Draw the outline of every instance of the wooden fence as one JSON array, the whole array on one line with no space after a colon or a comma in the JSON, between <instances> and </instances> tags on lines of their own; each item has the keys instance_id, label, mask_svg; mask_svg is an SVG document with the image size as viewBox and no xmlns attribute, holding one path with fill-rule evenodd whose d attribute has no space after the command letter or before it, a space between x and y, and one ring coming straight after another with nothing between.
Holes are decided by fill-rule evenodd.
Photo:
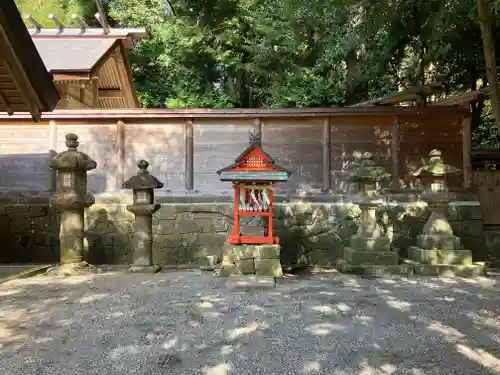
<instances>
[{"instance_id":1,"label":"wooden fence","mask_svg":"<svg viewBox=\"0 0 500 375\"><path fill-rule=\"evenodd\" d=\"M282 185L279 193L292 195L325 191L344 193L350 189L345 177L360 154L367 151L372 152L379 163L384 164L393 175L393 181L403 187L411 184L410 174L424 161L429 151L434 148L442 149L446 162L465 170L468 177L470 169L470 120L467 113L457 108L401 108L372 107L366 108L314 109L155 110L97 111L93 110L59 111L44 115L40 123L33 123L28 115L0 116L0 190L54 191L55 177L48 169L48 161L55 153L65 150L65 134L73 132L79 135L80 150L90 155L98 164L97 169L89 174L89 190L94 194L119 190L124 180L137 171L136 161L143 158L150 162L150 172L165 183L164 192L175 195L196 192L203 194L223 194L230 191L230 184L220 182L216 171L234 161L248 143L248 132L261 133L264 149L281 165L291 170L293 174L289 182Z\"/></svg>"}]
</instances>

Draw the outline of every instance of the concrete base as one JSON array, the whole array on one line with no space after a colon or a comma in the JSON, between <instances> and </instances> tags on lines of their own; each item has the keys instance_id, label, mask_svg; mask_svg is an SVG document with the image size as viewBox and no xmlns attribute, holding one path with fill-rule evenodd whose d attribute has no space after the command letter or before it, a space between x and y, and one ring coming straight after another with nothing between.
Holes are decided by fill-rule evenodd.
<instances>
[{"instance_id":1,"label":"concrete base","mask_svg":"<svg viewBox=\"0 0 500 375\"><path fill-rule=\"evenodd\" d=\"M219 275L223 277L243 275L269 276L274 277L281 277L283 272L280 260L280 245L234 245L226 243L222 250L222 262Z\"/></svg>"},{"instance_id":2,"label":"concrete base","mask_svg":"<svg viewBox=\"0 0 500 375\"><path fill-rule=\"evenodd\" d=\"M147 266L139 265L130 265L128 269L129 272L134 273L156 273L160 271L161 269L162 268L158 265L151 265Z\"/></svg>"},{"instance_id":3,"label":"concrete base","mask_svg":"<svg viewBox=\"0 0 500 375\"><path fill-rule=\"evenodd\" d=\"M429 234L421 234L417 236L417 246L423 249L434 250L451 250L460 249L460 238L451 234L435 234L437 235Z\"/></svg>"},{"instance_id":4,"label":"concrete base","mask_svg":"<svg viewBox=\"0 0 500 375\"><path fill-rule=\"evenodd\" d=\"M385 251L381 252L373 251L359 251L354 249L350 247L345 247L343 254L343 259L348 263L354 265L398 265L398 253L394 251Z\"/></svg>"},{"instance_id":5,"label":"concrete base","mask_svg":"<svg viewBox=\"0 0 500 375\"><path fill-rule=\"evenodd\" d=\"M265 276L260 276L247 275L243 276L235 276L227 279L226 285L229 289L234 290L246 290L273 289L276 287L275 277Z\"/></svg>"},{"instance_id":6,"label":"concrete base","mask_svg":"<svg viewBox=\"0 0 500 375\"><path fill-rule=\"evenodd\" d=\"M469 250L429 250L414 246L410 246L408 249L408 259L417 263L422 264L437 265L441 264L454 265L473 265L472 256L472 252Z\"/></svg>"}]
</instances>

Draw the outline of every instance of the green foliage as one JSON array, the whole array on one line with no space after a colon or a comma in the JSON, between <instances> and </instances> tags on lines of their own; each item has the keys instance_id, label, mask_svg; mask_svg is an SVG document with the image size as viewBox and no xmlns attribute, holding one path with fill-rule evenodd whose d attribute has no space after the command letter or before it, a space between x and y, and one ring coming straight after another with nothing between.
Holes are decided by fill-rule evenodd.
<instances>
[{"instance_id":1,"label":"green foliage","mask_svg":"<svg viewBox=\"0 0 500 375\"><path fill-rule=\"evenodd\" d=\"M481 37L475 0L394 0L387 2L376 0L318 0L313 2L301 0L182 0L169 2L165 0L102 0L113 23L121 27L146 27L150 37L137 42L131 58L134 80L143 106L177 108L200 107L303 107L347 105L385 95L413 85L440 83L444 85L447 94L476 89L478 81L485 76ZM69 24L68 15L75 12L91 19L96 6L91 0L18 0L19 7L44 21L48 13L54 13ZM486 105L476 119L474 129L474 145L499 145L497 132L491 129L491 118ZM490 0L495 41L500 41L500 0ZM495 50L500 51L500 43Z\"/></svg>"}]
</instances>

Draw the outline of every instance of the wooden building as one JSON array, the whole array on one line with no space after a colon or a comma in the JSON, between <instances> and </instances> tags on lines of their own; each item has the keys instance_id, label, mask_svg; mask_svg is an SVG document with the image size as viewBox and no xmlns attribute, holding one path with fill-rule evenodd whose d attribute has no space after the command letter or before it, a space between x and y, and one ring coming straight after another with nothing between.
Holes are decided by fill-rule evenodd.
<instances>
[{"instance_id":1,"label":"wooden building","mask_svg":"<svg viewBox=\"0 0 500 375\"><path fill-rule=\"evenodd\" d=\"M10 114L17 112L29 112L36 122L40 117L42 112L47 112L52 110L59 100L59 96L52 80L33 43L13 0L1 0L0 5L0 111Z\"/></svg>"},{"instance_id":2,"label":"wooden building","mask_svg":"<svg viewBox=\"0 0 500 375\"><path fill-rule=\"evenodd\" d=\"M46 67L51 74L61 98L57 105L56 109L86 109L93 108L106 109L139 108L139 102L133 84L128 58L128 52L133 46L133 39L145 37L146 33L144 29L91 29L84 26L80 29L71 29L63 28L53 29L37 28L29 30L34 43Z\"/></svg>"}]
</instances>

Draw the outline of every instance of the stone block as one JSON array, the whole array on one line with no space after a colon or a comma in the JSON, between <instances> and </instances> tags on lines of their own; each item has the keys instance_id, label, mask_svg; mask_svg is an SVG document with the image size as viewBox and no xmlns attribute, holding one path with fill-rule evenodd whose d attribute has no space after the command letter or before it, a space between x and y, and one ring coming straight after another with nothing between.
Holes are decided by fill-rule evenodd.
<instances>
[{"instance_id":1,"label":"stone block","mask_svg":"<svg viewBox=\"0 0 500 375\"><path fill-rule=\"evenodd\" d=\"M423 276L430 276L453 277L482 277L487 275L485 265L482 263L475 263L471 265L430 265L414 264L413 262L413 267L416 275Z\"/></svg>"},{"instance_id":2,"label":"stone block","mask_svg":"<svg viewBox=\"0 0 500 375\"><path fill-rule=\"evenodd\" d=\"M200 269L204 271L213 271L216 267L216 266L219 262L219 258L216 256L210 255L212 256L203 256L197 259L200 265Z\"/></svg>"},{"instance_id":3,"label":"stone block","mask_svg":"<svg viewBox=\"0 0 500 375\"><path fill-rule=\"evenodd\" d=\"M131 265L128 270L132 273L156 273L160 271L161 269L161 267L157 265L144 266L142 265Z\"/></svg>"},{"instance_id":4,"label":"stone block","mask_svg":"<svg viewBox=\"0 0 500 375\"><path fill-rule=\"evenodd\" d=\"M236 276L232 277L227 280L226 285L229 289L236 291L237 290L247 291L263 289L273 289L276 287L276 283L274 277L256 276L249 275L247 276Z\"/></svg>"},{"instance_id":5,"label":"stone block","mask_svg":"<svg viewBox=\"0 0 500 375\"><path fill-rule=\"evenodd\" d=\"M225 243L222 252L223 256L227 256L228 262L233 262L237 260L256 258L276 259L280 259L280 245L234 245Z\"/></svg>"},{"instance_id":6,"label":"stone block","mask_svg":"<svg viewBox=\"0 0 500 375\"><path fill-rule=\"evenodd\" d=\"M256 258L254 259L255 271L255 275L260 276L270 276L279 277L283 276L283 272L281 263L279 259L274 259Z\"/></svg>"},{"instance_id":7,"label":"stone block","mask_svg":"<svg viewBox=\"0 0 500 375\"><path fill-rule=\"evenodd\" d=\"M408 258L411 260L421 264L437 265L442 264L458 265L459 264L464 265L468 265L472 264L472 252L469 250L440 250L432 249L434 250L423 249L415 246L411 246L408 250Z\"/></svg>"},{"instance_id":8,"label":"stone block","mask_svg":"<svg viewBox=\"0 0 500 375\"><path fill-rule=\"evenodd\" d=\"M380 265L352 265L348 263L343 259L339 259L337 263L337 268L340 272L345 273L357 274L364 275L374 276L376 277L392 275L401 275L406 276L413 275L413 266L406 264Z\"/></svg>"},{"instance_id":9,"label":"stone block","mask_svg":"<svg viewBox=\"0 0 500 375\"><path fill-rule=\"evenodd\" d=\"M351 238L350 244L353 249L360 251L385 252L390 251L390 240L388 236L374 237L362 237L354 234Z\"/></svg>"},{"instance_id":10,"label":"stone block","mask_svg":"<svg viewBox=\"0 0 500 375\"><path fill-rule=\"evenodd\" d=\"M500 231L486 231L485 234L485 243L488 254L497 259L500 259Z\"/></svg>"},{"instance_id":11,"label":"stone block","mask_svg":"<svg viewBox=\"0 0 500 375\"><path fill-rule=\"evenodd\" d=\"M481 220L468 220L461 223L462 228L461 231L461 235L465 237L470 237L479 236L483 235L484 231L483 226L483 221Z\"/></svg>"},{"instance_id":12,"label":"stone block","mask_svg":"<svg viewBox=\"0 0 500 375\"><path fill-rule=\"evenodd\" d=\"M481 207L479 203L480 202L469 202L466 204L460 205L456 205L459 212L459 218L461 221L474 220L478 220L482 219L483 215Z\"/></svg>"},{"instance_id":13,"label":"stone block","mask_svg":"<svg viewBox=\"0 0 500 375\"><path fill-rule=\"evenodd\" d=\"M352 248L344 248L343 259L348 263L354 265L383 265L398 264L398 253L393 251L378 252L370 251L358 251Z\"/></svg>"},{"instance_id":14,"label":"stone block","mask_svg":"<svg viewBox=\"0 0 500 375\"><path fill-rule=\"evenodd\" d=\"M250 259L237 260L233 263L236 267L242 274L247 275L255 274L256 268L255 270L254 259L252 258Z\"/></svg>"},{"instance_id":15,"label":"stone block","mask_svg":"<svg viewBox=\"0 0 500 375\"><path fill-rule=\"evenodd\" d=\"M423 249L434 250L432 249L443 250L451 250L460 249L460 238L456 236L452 235L448 235L436 234L437 235L429 234L421 234L417 236L417 246Z\"/></svg>"},{"instance_id":16,"label":"stone block","mask_svg":"<svg viewBox=\"0 0 500 375\"><path fill-rule=\"evenodd\" d=\"M219 276L221 277L238 276L242 275L241 271L232 263L227 263L223 262L221 265Z\"/></svg>"}]
</instances>

